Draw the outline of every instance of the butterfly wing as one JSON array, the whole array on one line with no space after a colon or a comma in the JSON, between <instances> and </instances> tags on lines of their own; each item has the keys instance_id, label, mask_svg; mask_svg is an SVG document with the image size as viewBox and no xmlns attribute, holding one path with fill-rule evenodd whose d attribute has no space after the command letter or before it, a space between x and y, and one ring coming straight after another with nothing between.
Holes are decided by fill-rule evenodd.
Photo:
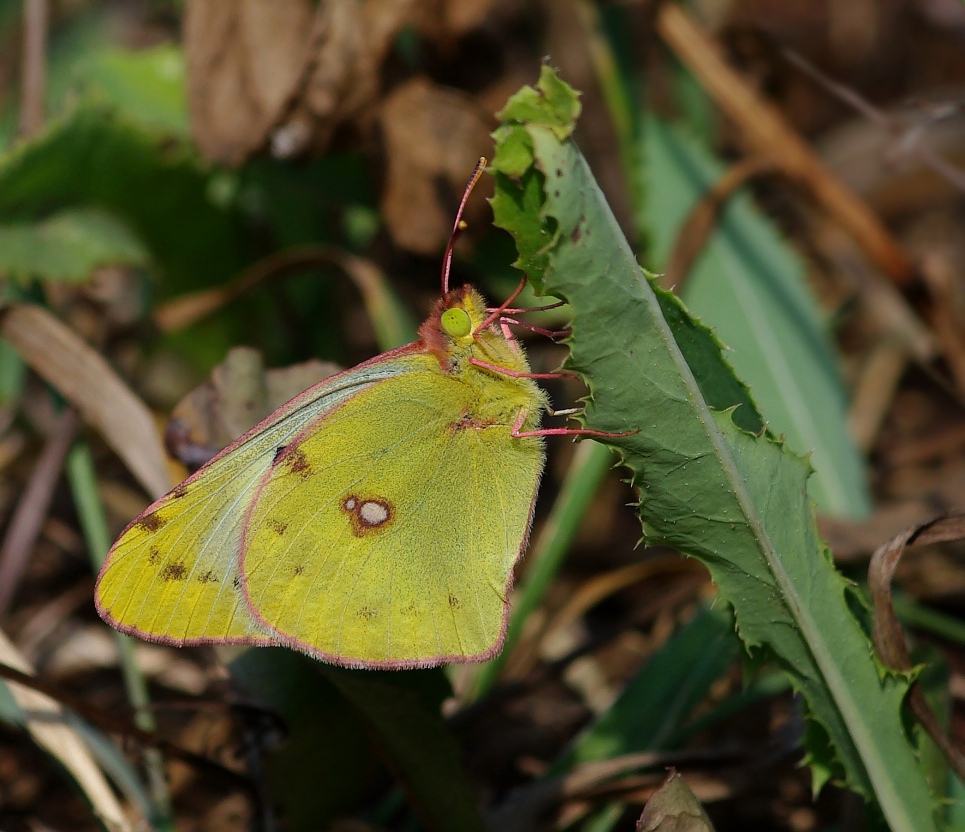
<instances>
[{"instance_id":1,"label":"butterfly wing","mask_svg":"<svg viewBox=\"0 0 965 832\"><path fill-rule=\"evenodd\" d=\"M97 580L96 603L101 616L116 628L141 638L179 645L198 643L274 643L278 639L252 615L245 601L238 565L245 518L253 494L279 451L313 421L379 381L409 371L408 357L416 348L413 344L319 383L280 408L168 494L153 504L123 532L112 548Z\"/></svg>"},{"instance_id":2,"label":"butterfly wing","mask_svg":"<svg viewBox=\"0 0 965 832\"><path fill-rule=\"evenodd\" d=\"M248 604L258 621L277 640L321 659L354 666L400 668L489 658L499 649L504 631L512 569L526 541L543 460L542 440L511 437L511 425L519 407L508 407L503 420L478 419L477 391L440 371L436 358L425 354L411 359L422 368L382 381L324 413L278 455L262 479L248 515L242 543L241 573Z\"/></svg>"}]
</instances>

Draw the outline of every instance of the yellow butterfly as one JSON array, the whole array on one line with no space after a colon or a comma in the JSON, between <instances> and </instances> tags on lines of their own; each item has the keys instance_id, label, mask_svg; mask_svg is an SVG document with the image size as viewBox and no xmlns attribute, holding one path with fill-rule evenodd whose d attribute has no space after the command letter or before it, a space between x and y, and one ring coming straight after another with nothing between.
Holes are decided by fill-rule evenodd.
<instances>
[{"instance_id":1,"label":"yellow butterfly","mask_svg":"<svg viewBox=\"0 0 965 832\"><path fill-rule=\"evenodd\" d=\"M108 624L139 638L175 645L226 643L288 646L325 661L351 667L404 668L487 660L499 651L505 633L513 568L526 544L544 459L543 434L585 432L538 428L548 401L501 316L509 302L491 313L477 290L467 286L447 291L451 241L443 270L444 295L419 330L420 341L379 356L308 389L268 417L135 519L113 545L97 581L96 607ZM482 172L482 159L462 202ZM461 228L461 205L453 235Z\"/></svg>"}]
</instances>

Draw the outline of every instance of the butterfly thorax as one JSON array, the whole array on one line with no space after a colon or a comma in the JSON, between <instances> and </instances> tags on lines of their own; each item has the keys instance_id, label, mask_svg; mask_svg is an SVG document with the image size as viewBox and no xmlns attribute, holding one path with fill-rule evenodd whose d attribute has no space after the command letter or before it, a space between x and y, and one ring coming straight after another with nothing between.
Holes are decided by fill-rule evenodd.
<instances>
[{"instance_id":1,"label":"butterfly thorax","mask_svg":"<svg viewBox=\"0 0 965 832\"><path fill-rule=\"evenodd\" d=\"M437 359L443 372L467 385L473 391L471 412L464 417L482 426L489 424L513 425L522 410L526 415L522 429L531 430L537 427L540 416L547 404L546 395L533 379L522 376L531 370L521 346L494 324L483 326L489 316L485 300L473 287L463 286L453 290L437 304L433 312L420 328L420 335L427 351Z\"/></svg>"}]
</instances>

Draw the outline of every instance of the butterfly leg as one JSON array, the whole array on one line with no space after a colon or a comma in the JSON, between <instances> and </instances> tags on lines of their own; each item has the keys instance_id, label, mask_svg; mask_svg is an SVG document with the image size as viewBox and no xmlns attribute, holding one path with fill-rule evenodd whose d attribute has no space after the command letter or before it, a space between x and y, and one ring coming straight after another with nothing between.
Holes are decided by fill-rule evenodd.
<instances>
[{"instance_id":1,"label":"butterfly leg","mask_svg":"<svg viewBox=\"0 0 965 832\"><path fill-rule=\"evenodd\" d=\"M640 431L636 430L620 433L614 433L599 431L583 428L579 429L565 428L543 428L532 431L522 431L521 429L525 422L527 414L526 408L522 408L519 413L511 430L511 436L518 438L546 436L564 436L605 438L618 438L633 435Z\"/></svg>"},{"instance_id":2,"label":"butterfly leg","mask_svg":"<svg viewBox=\"0 0 965 832\"><path fill-rule=\"evenodd\" d=\"M536 379L543 378L547 379L552 378L567 378L580 379L578 375L564 372L536 373L515 371L471 357L468 360L470 364L503 375L515 378L531 378Z\"/></svg>"}]
</instances>

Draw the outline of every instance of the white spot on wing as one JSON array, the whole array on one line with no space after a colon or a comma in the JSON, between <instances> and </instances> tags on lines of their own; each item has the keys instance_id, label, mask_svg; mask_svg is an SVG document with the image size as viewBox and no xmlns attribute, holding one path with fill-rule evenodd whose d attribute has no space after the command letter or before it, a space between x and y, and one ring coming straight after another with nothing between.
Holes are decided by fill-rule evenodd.
<instances>
[{"instance_id":1,"label":"white spot on wing","mask_svg":"<svg viewBox=\"0 0 965 832\"><path fill-rule=\"evenodd\" d=\"M389 515L387 507L380 503L372 501L367 501L359 508L358 515L362 523L369 526L377 526L382 524L388 519Z\"/></svg>"}]
</instances>

